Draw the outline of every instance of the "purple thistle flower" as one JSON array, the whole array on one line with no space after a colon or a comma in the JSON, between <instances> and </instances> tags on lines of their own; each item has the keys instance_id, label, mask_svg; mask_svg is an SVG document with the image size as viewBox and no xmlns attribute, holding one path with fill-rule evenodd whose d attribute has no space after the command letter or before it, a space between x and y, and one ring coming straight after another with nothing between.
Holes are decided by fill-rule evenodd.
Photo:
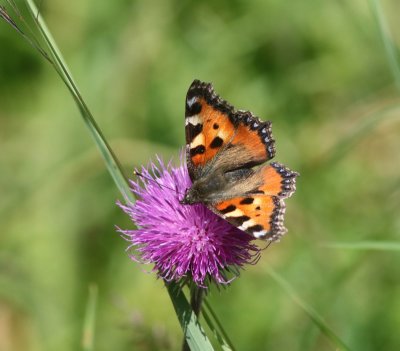
<instances>
[{"instance_id":1,"label":"purple thistle flower","mask_svg":"<svg viewBox=\"0 0 400 351\"><path fill-rule=\"evenodd\" d=\"M257 261L260 251L252 242L253 238L230 224L215 214L202 204L190 205L183 205L179 202L187 188L191 186L191 182L186 165L175 168L170 165L165 166L162 160L158 159L158 165L151 163L149 170L142 168L141 175L141 181L130 181L132 191L137 195L138 201L124 205L118 202L119 206L127 213L138 228L134 230L124 230L118 229L131 244L128 249L133 248L135 252L131 256L133 260L144 263L152 263L159 277L169 280L179 281L183 279L193 280L199 287L206 287L209 281L226 284L238 276L238 269L247 263L253 263ZM233 278L228 278L226 273L234 273Z\"/></svg>"}]
</instances>

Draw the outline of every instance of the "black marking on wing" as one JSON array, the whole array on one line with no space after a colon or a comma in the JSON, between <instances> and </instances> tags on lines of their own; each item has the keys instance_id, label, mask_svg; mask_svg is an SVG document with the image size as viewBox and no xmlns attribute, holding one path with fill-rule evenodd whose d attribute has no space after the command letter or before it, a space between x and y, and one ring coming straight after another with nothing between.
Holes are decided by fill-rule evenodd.
<instances>
[{"instance_id":1,"label":"black marking on wing","mask_svg":"<svg viewBox=\"0 0 400 351\"><path fill-rule=\"evenodd\" d=\"M257 225L252 226L246 229L246 231L252 234L255 232L258 232L264 230L264 227L261 225L257 224Z\"/></svg>"},{"instance_id":2,"label":"black marking on wing","mask_svg":"<svg viewBox=\"0 0 400 351\"><path fill-rule=\"evenodd\" d=\"M247 197L240 201L240 204L252 204L254 200L255 199L251 197Z\"/></svg>"},{"instance_id":3,"label":"black marking on wing","mask_svg":"<svg viewBox=\"0 0 400 351\"><path fill-rule=\"evenodd\" d=\"M190 149L190 156L193 157L196 155L200 154L204 154L206 149L204 145L199 145L194 148Z\"/></svg>"},{"instance_id":4,"label":"black marking on wing","mask_svg":"<svg viewBox=\"0 0 400 351\"><path fill-rule=\"evenodd\" d=\"M236 210L236 206L234 205L230 205L228 206L224 209L219 211L220 212L223 214L226 214L235 210Z\"/></svg>"},{"instance_id":5,"label":"black marking on wing","mask_svg":"<svg viewBox=\"0 0 400 351\"><path fill-rule=\"evenodd\" d=\"M223 140L223 139L217 136L212 140L211 144L210 142L210 147L213 148L218 148L222 146L224 141Z\"/></svg>"},{"instance_id":6,"label":"black marking on wing","mask_svg":"<svg viewBox=\"0 0 400 351\"><path fill-rule=\"evenodd\" d=\"M186 117L190 117L199 114L201 111L202 107L201 103L197 102L197 101L193 103L190 107L187 101L189 100L186 100L186 104L185 115Z\"/></svg>"},{"instance_id":7,"label":"black marking on wing","mask_svg":"<svg viewBox=\"0 0 400 351\"><path fill-rule=\"evenodd\" d=\"M243 215L244 216L232 217L226 217L227 220L232 224L237 227L240 227L242 224L250 219L250 217Z\"/></svg>"},{"instance_id":8,"label":"black marking on wing","mask_svg":"<svg viewBox=\"0 0 400 351\"><path fill-rule=\"evenodd\" d=\"M194 80L189 88L186 99L186 101L190 100L194 97L204 98L207 103L220 112L225 113L234 125L236 127L239 122L235 115L234 107L227 102L226 100L222 99L219 95L215 93L213 86L209 83L202 82L196 79ZM201 112L193 113L194 106L198 103L197 102L193 104L190 110L186 109L186 117L194 115ZM188 108L188 104L186 102L186 107Z\"/></svg>"},{"instance_id":9,"label":"black marking on wing","mask_svg":"<svg viewBox=\"0 0 400 351\"><path fill-rule=\"evenodd\" d=\"M189 144L193 141L195 137L201 133L203 129L203 125L201 123L194 125L193 125L190 123L188 123L186 127L187 134L188 136L187 141Z\"/></svg>"}]
</instances>

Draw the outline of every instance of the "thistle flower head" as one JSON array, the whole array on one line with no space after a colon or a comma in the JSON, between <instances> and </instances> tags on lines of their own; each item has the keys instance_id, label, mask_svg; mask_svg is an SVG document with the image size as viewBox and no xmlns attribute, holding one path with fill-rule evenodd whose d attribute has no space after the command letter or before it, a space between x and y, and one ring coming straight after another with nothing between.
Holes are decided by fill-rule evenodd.
<instances>
[{"instance_id":1,"label":"thistle flower head","mask_svg":"<svg viewBox=\"0 0 400 351\"><path fill-rule=\"evenodd\" d=\"M133 248L132 259L145 263L152 263L159 277L169 280L181 281L183 279L191 280L199 286L204 287L211 281L218 283L227 284L238 275L238 269L247 263L252 263L256 261L259 255L259 248L250 242L254 239L215 214L202 204L188 205L182 205L180 201L185 191L192 184L185 164L179 167L165 166L161 159L157 159L159 164L151 163L149 169L142 168L141 172L142 176L139 181L130 181L132 190L138 197L137 203L118 204L130 217L138 228L133 230L119 230L131 244L129 248Z\"/></svg>"}]
</instances>

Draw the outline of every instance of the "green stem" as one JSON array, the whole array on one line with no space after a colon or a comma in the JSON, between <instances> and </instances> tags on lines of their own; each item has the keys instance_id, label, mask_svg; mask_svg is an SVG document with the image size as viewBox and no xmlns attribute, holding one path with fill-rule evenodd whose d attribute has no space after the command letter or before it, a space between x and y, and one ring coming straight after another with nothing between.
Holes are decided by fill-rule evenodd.
<instances>
[{"instance_id":1,"label":"green stem","mask_svg":"<svg viewBox=\"0 0 400 351\"><path fill-rule=\"evenodd\" d=\"M172 301L184 334L184 336L188 345L185 350L200 351L212 351L213 348L203 328L199 323L197 316L187 300L181 288L183 287L172 281L165 284ZM195 293L191 293L192 306L201 306L201 302L203 297L203 291ZM194 308L199 311L198 307ZM198 301L193 301L194 298Z\"/></svg>"},{"instance_id":2,"label":"green stem","mask_svg":"<svg viewBox=\"0 0 400 351\"><path fill-rule=\"evenodd\" d=\"M190 304L195 315L198 317L200 313L203 300L204 296L204 289L196 286L191 286L191 291ZM184 335L183 341L182 344L182 351L190 351L190 348L187 342L187 335Z\"/></svg>"}]
</instances>

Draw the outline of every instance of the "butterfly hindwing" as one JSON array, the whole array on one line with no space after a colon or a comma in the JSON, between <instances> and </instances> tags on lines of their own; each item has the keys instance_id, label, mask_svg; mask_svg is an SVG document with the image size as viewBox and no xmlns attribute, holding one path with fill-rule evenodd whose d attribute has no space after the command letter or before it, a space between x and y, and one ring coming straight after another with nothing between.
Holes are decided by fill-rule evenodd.
<instances>
[{"instance_id":1,"label":"butterfly hindwing","mask_svg":"<svg viewBox=\"0 0 400 351\"><path fill-rule=\"evenodd\" d=\"M232 224L240 229L257 238L263 238L272 240L276 240L287 231L283 224L283 217L285 210L285 204L283 200L291 195L295 190L295 179L298 174L290 170L278 163L271 163L271 165L263 167L251 176L259 178L260 185L244 196L237 197L215 203L211 207L215 212Z\"/></svg>"},{"instance_id":2,"label":"butterfly hindwing","mask_svg":"<svg viewBox=\"0 0 400 351\"><path fill-rule=\"evenodd\" d=\"M284 203L277 197L271 196L249 195L251 196L230 199L218 203L215 207L219 213L223 218L236 227L257 238L276 239L285 233L285 229L282 222L281 218L284 212Z\"/></svg>"}]
</instances>

